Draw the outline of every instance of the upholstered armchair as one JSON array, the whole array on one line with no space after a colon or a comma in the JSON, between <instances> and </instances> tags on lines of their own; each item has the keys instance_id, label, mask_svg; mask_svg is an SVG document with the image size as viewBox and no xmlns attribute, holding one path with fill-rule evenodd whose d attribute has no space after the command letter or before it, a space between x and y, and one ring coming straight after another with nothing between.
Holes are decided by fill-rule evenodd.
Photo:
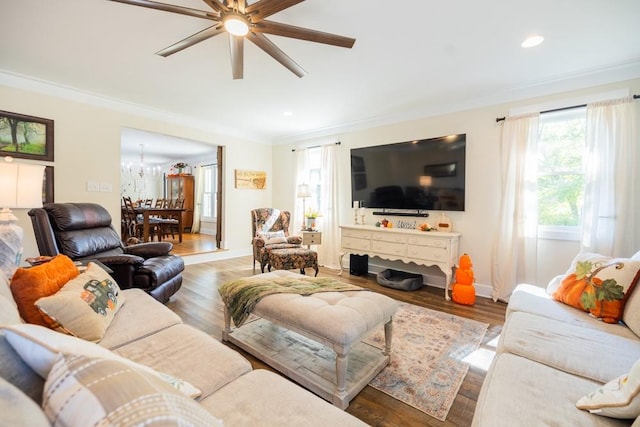
<instances>
[{"instance_id":1,"label":"upholstered armchair","mask_svg":"<svg viewBox=\"0 0 640 427\"><path fill-rule=\"evenodd\" d=\"M91 203L48 203L41 207L29 211L40 255L53 256L63 254L75 261L90 260L98 260L113 271L111 275L121 288L141 288L163 304L181 287L184 263L181 257L169 254L174 246L168 242L150 242L125 247L113 226L111 216L104 207Z\"/></svg>"},{"instance_id":2,"label":"upholstered armchair","mask_svg":"<svg viewBox=\"0 0 640 427\"><path fill-rule=\"evenodd\" d=\"M269 251L273 249L278 249L297 248L301 247L302 241L302 236L292 236L289 234L290 212L286 211L282 211L272 208L259 208L251 211L252 231L253 261L254 270L256 261L260 263L261 270L264 274L264 268L267 264L269 259Z\"/></svg>"}]
</instances>

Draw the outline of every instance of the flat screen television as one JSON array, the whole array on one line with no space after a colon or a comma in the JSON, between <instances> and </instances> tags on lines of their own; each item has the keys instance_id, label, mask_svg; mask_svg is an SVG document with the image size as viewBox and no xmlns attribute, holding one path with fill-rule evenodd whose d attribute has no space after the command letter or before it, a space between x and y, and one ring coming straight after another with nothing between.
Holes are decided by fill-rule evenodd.
<instances>
[{"instance_id":1,"label":"flat screen television","mask_svg":"<svg viewBox=\"0 0 640 427\"><path fill-rule=\"evenodd\" d=\"M465 205L466 133L441 137L351 149L352 201L357 201L366 208L380 209L409 214L413 211L417 214L430 210L465 211Z\"/></svg>"}]
</instances>

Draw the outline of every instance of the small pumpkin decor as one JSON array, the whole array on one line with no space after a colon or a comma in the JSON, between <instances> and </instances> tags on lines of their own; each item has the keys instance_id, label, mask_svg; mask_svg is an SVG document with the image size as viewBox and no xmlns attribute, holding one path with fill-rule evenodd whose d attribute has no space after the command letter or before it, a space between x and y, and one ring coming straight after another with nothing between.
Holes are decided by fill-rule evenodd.
<instances>
[{"instance_id":1,"label":"small pumpkin decor","mask_svg":"<svg viewBox=\"0 0 640 427\"><path fill-rule=\"evenodd\" d=\"M584 253L577 256L569 271L553 295L554 299L587 312L606 323L617 323L621 320L624 309L624 305L628 296L640 277L640 262L629 259L611 258L596 254Z\"/></svg>"},{"instance_id":2,"label":"small pumpkin decor","mask_svg":"<svg viewBox=\"0 0 640 427\"><path fill-rule=\"evenodd\" d=\"M474 272L472 268L472 262L470 256L465 253L460 257L459 266L456 270L456 281L453 286L452 293L452 298L454 302L464 305L474 305L476 300L475 289L472 283L475 281Z\"/></svg>"}]
</instances>

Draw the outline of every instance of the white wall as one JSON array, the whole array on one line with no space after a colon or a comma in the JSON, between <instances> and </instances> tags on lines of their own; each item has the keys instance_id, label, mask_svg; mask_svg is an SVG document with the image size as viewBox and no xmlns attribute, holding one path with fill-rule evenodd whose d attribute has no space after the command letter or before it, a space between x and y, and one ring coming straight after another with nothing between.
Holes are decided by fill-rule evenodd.
<instances>
[{"instance_id":1,"label":"white wall","mask_svg":"<svg viewBox=\"0 0 640 427\"><path fill-rule=\"evenodd\" d=\"M343 184L341 223L353 222L350 199L350 163L349 152L351 148L461 133L467 133L467 162L466 211L447 213L453 219L454 230L462 233L460 251L471 254L478 283L490 285L491 250L499 207L499 144L502 125L495 122L495 118L505 116L510 108L621 88L630 88L632 93L640 93L640 78L631 81L512 103L465 111L362 130L340 133L321 138L274 146L249 141L184 124L167 121L163 116L156 119L124 112L120 109L94 106L86 102L0 85L0 96L3 110L55 120L55 142L55 201L60 202L94 202L106 206L117 223L120 213L120 133L122 127L129 127L202 141L224 147L223 206L224 217L223 248L249 253L251 233L249 215L250 209L273 206L294 211L295 180L293 175L294 155L291 148L341 140L340 180ZM537 284L544 285L554 274L564 272L579 247L576 242L544 241L539 247ZM264 170L267 174L266 190L240 190L234 188L234 169ZM25 231L24 258L38 254L29 218L24 209L15 211ZM86 192L86 184L88 180L112 184L112 193ZM379 218L368 214L368 222L373 223ZM399 218L387 217L394 222Z\"/></svg>"},{"instance_id":2,"label":"white wall","mask_svg":"<svg viewBox=\"0 0 640 427\"><path fill-rule=\"evenodd\" d=\"M353 148L463 133L467 134L466 205L466 212L446 212L453 222L453 230L461 233L460 254L467 252L472 257L476 278L479 284L491 286L491 253L498 216L500 199L499 180L499 148L502 124L495 121L496 117L503 117L508 114L510 108L561 99L568 99L585 94L602 92L618 88L630 88L632 94L640 93L640 79L620 83L507 104L486 107L373 128L330 135L319 138L274 146L274 170L278 171L277 178L283 189L295 180L292 167L294 156L290 149L334 141L341 141L340 173L342 185L340 221L343 225L353 223L353 213L351 209L350 149ZM537 278L531 278L532 282L544 287L553 276L565 272L579 248L578 242L544 240L539 243L538 265L532 271L537 272ZM274 205L282 209L292 209L294 205L294 190L274 193ZM366 223L372 224L383 218L373 216L369 210ZM432 222L440 213L432 212L427 222ZM419 273L420 268L413 265L404 268ZM423 270L426 275L433 274L433 269ZM399 218L385 217L395 223Z\"/></svg>"},{"instance_id":3,"label":"white wall","mask_svg":"<svg viewBox=\"0 0 640 427\"><path fill-rule=\"evenodd\" d=\"M119 110L94 106L87 103L17 88L0 85L0 96L3 110L54 120L54 134L55 162L49 164L54 166L55 202L94 202L105 206L113 217L117 229L120 216L120 135L122 127L129 127L207 142L216 145L224 146L223 207L224 217L223 248L249 253L251 232L249 210L257 206L270 206L273 187L269 185L266 190L235 190L234 185L234 169L264 170L271 177L271 145L252 142L189 126L168 122L163 116L156 119L136 115ZM25 231L23 258L39 255L27 210L17 209L15 213ZM94 181L112 184L113 192L86 192L86 181Z\"/></svg>"}]
</instances>

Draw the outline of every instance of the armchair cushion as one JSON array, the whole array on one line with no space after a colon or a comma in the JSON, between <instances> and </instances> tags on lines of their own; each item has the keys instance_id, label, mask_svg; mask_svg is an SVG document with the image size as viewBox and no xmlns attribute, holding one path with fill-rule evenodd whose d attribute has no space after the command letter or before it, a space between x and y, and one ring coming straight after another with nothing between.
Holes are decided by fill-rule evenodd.
<instances>
[{"instance_id":1,"label":"armchair cushion","mask_svg":"<svg viewBox=\"0 0 640 427\"><path fill-rule=\"evenodd\" d=\"M302 243L302 236L298 236L296 235L294 236L288 236L287 239L287 243L297 245L301 245Z\"/></svg>"},{"instance_id":2,"label":"armchair cushion","mask_svg":"<svg viewBox=\"0 0 640 427\"><path fill-rule=\"evenodd\" d=\"M159 256L168 255L173 248L173 245L169 242L150 242L128 246L124 248L125 253L138 256L146 259Z\"/></svg>"},{"instance_id":3,"label":"armchair cushion","mask_svg":"<svg viewBox=\"0 0 640 427\"><path fill-rule=\"evenodd\" d=\"M130 265L136 267L141 266L144 262L145 259L139 256L128 254L121 254L117 255L94 257L95 258L99 258L100 262L112 268L117 265Z\"/></svg>"}]
</instances>

